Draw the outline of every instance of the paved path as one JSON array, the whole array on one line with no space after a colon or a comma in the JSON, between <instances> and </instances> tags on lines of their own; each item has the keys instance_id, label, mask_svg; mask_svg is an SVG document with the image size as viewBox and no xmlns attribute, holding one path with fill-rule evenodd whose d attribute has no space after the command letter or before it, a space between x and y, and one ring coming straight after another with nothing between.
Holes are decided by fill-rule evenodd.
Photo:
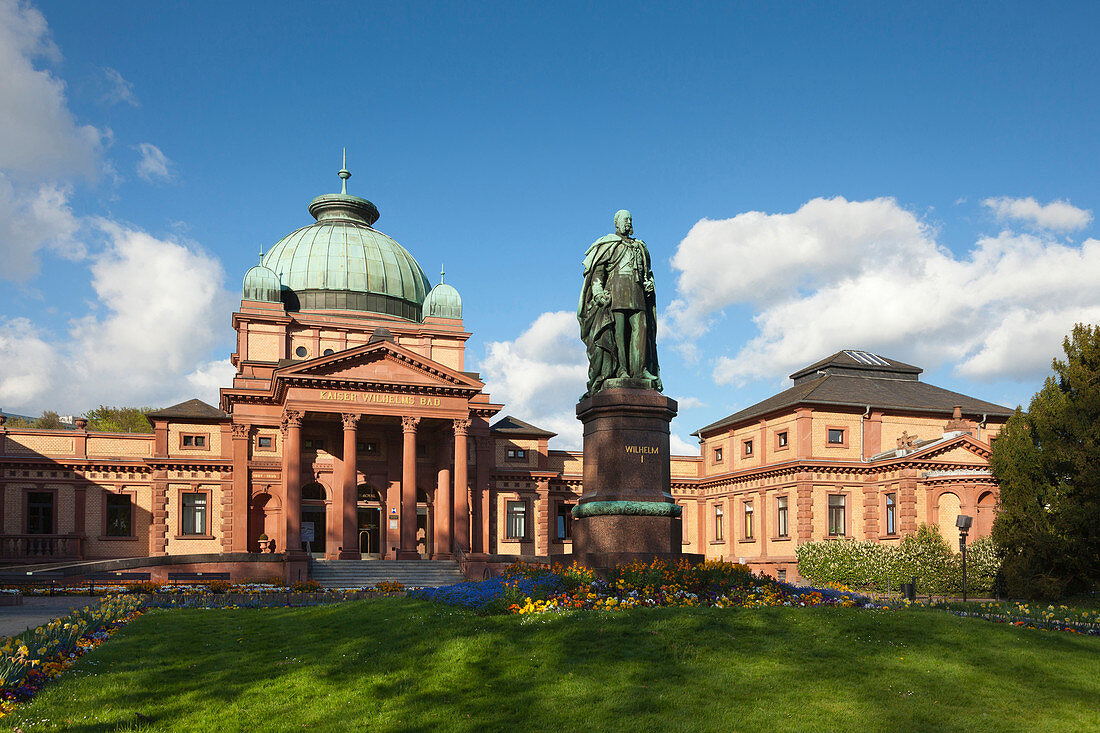
<instances>
[{"instance_id":1,"label":"paved path","mask_svg":"<svg viewBox=\"0 0 1100 733\"><path fill-rule=\"evenodd\" d=\"M55 596L53 597L25 597L22 606L0 607L0 637L17 635L30 628L34 628L69 613L73 609L99 603L101 599L97 597Z\"/></svg>"}]
</instances>

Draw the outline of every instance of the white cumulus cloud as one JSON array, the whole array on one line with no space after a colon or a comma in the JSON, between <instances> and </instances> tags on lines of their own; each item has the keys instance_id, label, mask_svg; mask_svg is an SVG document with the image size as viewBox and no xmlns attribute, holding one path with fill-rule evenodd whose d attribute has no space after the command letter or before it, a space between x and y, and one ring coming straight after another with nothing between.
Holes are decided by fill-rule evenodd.
<instances>
[{"instance_id":1,"label":"white cumulus cloud","mask_svg":"<svg viewBox=\"0 0 1100 733\"><path fill-rule=\"evenodd\" d=\"M553 447L574 450L581 448L581 425L575 416L575 405L587 386L587 361L575 313L558 311L542 313L516 340L491 342L486 345L486 355L479 365L493 400L506 404L506 413L558 434Z\"/></svg>"},{"instance_id":2,"label":"white cumulus cloud","mask_svg":"<svg viewBox=\"0 0 1100 733\"><path fill-rule=\"evenodd\" d=\"M58 183L46 183L17 187L4 174L0 172L0 280L25 281L38 271L38 251L47 247L70 259L80 259L84 254L84 246L76 236L81 226L68 204L72 187Z\"/></svg>"},{"instance_id":3,"label":"white cumulus cloud","mask_svg":"<svg viewBox=\"0 0 1100 733\"><path fill-rule=\"evenodd\" d=\"M1093 218L1091 211L1075 207L1067 201L1054 201L1047 204L1041 204L1033 197L1022 198L998 197L983 200L982 205L990 209L999 221L1006 222L1021 222L1037 228L1055 231L1074 231L1082 229L1089 225Z\"/></svg>"},{"instance_id":4,"label":"white cumulus cloud","mask_svg":"<svg viewBox=\"0 0 1100 733\"><path fill-rule=\"evenodd\" d=\"M35 68L35 60L57 61L61 54L50 39L45 19L37 9L16 0L0 0L0 82L0 168L39 176L45 170L51 177L73 173L89 176L95 175L99 151L106 134L92 126L78 124L67 105L64 82L48 70Z\"/></svg>"},{"instance_id":5,"label":"white cumulus cloud","mask_svg":"<svg viewBox=\"0 0 1100 733\"><path fill-rule=\"evenodd\" d=\"M935 230L891 198L854 202L839 198L812 200L791 214L746 213L723 221L704 220L696 224L681 243L671 263L679 272L676 298L669 309L676 333L695 338L705 333L725 307L748 305L758 332L731 357L719 357L714 364L714 379L721 384L739 384L785 374L842 348L863 348L931 368L952 363L959 375L975 379L1032 379L1044 375L1063 337L1076 321L1096 321L1100 314L1100 289L1095 288L1095 273L1100 272L1100 241L1089 239L1079 245L1066 244L1042 233L1005 233L980 239L968 253L958 257L936 243Z\"/></svg>"},{"instance_id":6,"label":"white cumulus cloud","mask_svg":"<svg viewBox=\"0 0 1100 733\"><path fill-rule=\"evenodd\" d=\"M141 143L135 147L140 152L141 157L136 166L137 175L148 182L166 182L172 180L174 176L172 169L174 164L157 146L150 143Z\"/></svg>"},{"instance_id":7,"label":"white cumulus cloud","mask_svg":"<svg viewBox=\"0 0 1100 733\"><path fill-rule=\"evenodd\" d=\"M3 367L0 371L0 408L11 411L23 406L34 404L49 393L57 361L54 347L43 338L40 332L31 321L25 318L0 318L0 351Z\"/></svg>"}]
</instances>

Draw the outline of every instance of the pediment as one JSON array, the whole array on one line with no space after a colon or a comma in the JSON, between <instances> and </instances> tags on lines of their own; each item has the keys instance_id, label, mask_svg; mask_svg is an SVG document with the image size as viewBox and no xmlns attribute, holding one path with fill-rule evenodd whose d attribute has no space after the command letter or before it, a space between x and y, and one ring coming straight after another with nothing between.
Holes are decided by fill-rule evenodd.
<instances>
[{"instance_id":1,"label":"pediment","mask_svg":"<svg viewBox=\"0 0 1100 733\"><path fill-rule=\"evenodd\" d=\"M910 458L939 461L949 463L964 463L987 464L989 459L989 447L966 435L957 437L953 440L926 448L910 455Z\"/></svg>"},{"instance_id":2,"label":"pediment","mask_svg":"<svg viewBox=\"0 0 1100 733\"><path fill-rule=\"evenodd\" d=\"M350 385L365 384L408 385L431 387L444 387L480 391L485 385L480 381L391 342L384 342L362 346L284 367L276 371L275 377L294 382L320 380L330 383L345 382Z\"/></svg>"}]
</instances>

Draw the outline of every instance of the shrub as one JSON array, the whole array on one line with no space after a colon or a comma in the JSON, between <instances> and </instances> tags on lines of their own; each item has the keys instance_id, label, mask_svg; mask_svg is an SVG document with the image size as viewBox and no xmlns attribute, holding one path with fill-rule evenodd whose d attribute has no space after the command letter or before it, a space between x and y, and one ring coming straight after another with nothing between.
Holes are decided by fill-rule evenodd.
<instances>
[{"instance_id":1,"label":"shrub","mask_svg":"<svg viewBox=\"0 0 1100 733\"><path fill-rule=\"evenodd\" d=\"M128 593L141 594L153 594L159 591L161 587L160 584L150 581L138 581L126 585L124 590Z\"/></svg>"},{"instance_id":2,"label":"shrub","mask_svg":"<svg viewBox=\"0 0 1100 733\"><path fill-rule=\"evenodd\" d=\"M206 584L207 589L212 593L217 594L225 594L231 587L231 583L224 580L214 580Z\"/></svg>"},{"instance_id":3,"label":"shrub","mask_svg":"<svg viewBox=\"0 0 1100 733\"><path fill-rule=\"evenodd\" d=\"M797 548L799 574L817 584L837 584L858 589L885 592L895 590L916 576L918 592L933 594L954 594L962 591L961 555L953 551L934 525L921 525L916 533L905 537L896 547L872 541L839 540L805 543ZM990 593L1001 566L997 550L991 538L978 539L968 547L967 578L968 591L976 593Z\"/></svg>"},{"instance_id":4,"label":"shrub","mask_svg":"<svg viewBox=\"0 0 1100 733\"><path fill-rule=\"evenodd\" d=\"M303 592L307 593L320 592L323 588L317 580L306 580L304 581L296 582L291 586L291 590L295 592Z\"/></svg>"}]
</instances>

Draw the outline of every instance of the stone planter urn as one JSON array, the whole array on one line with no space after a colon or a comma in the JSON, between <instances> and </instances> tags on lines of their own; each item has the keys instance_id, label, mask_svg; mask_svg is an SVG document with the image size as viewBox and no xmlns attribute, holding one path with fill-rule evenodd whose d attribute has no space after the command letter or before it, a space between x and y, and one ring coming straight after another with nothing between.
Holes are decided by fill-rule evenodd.
<instances>
[{"instance_id":1,"label":"stone planter urn","mask_svg":"<svg viewBox=\"0 0 1100 733\"><path fill-rule=\"evenodd\" d=\"M269 554L273 553L275 544L274 540L267 538L266 535L262 535L259 540L260 553Z\"/></svg>"}]
</instances>

